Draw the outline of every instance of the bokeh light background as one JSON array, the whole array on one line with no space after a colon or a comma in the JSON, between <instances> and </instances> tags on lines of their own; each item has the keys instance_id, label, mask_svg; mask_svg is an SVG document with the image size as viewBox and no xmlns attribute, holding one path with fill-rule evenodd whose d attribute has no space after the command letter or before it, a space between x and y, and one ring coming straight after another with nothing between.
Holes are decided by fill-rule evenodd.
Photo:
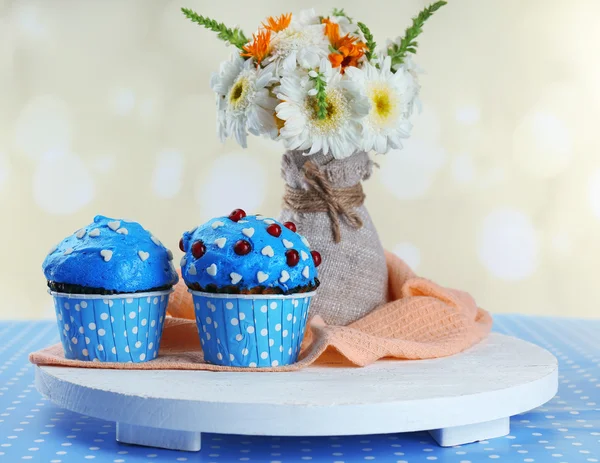
<instances>
[{"instance_id":1,"label":"bokeh light background","mask_svg":"<svg viewBox=\"0 0 600 463\"><path fill-rule=\"evenodd\" d=\"M381 167L365 185L368 206L385 245L405 259L419 273L441 283L471 291L482 307L498 312L591 317L600 317L600 157L599 128L600 117L599 2L562 0L452 0L427 25L419 46L418 63L427 71L422 77L423 113L415 119L414 135L403 150L376 157ZM40 265L47 251L63 237L91 221L95 213L136 219L171 246L178 259L177 243L181 232L213 216L225 214L235 207L270 215L278 213L283 184L279 177L280 145L253 137L246 151L231 142L221 145L215 136L215 111L208 78L230 51L214 35L187 21L178 10L185 5L251 33L265 16L314 6L310 2L261 0L251 2L106 0L0 1L0 205L1 217L0 318L49 318L53 313ZM334 3L330 0L315 2L323 12L339 5L370 26L379 43L401 34L411 18L426 2L415 0Z\"/></svg>"}]
</instances>

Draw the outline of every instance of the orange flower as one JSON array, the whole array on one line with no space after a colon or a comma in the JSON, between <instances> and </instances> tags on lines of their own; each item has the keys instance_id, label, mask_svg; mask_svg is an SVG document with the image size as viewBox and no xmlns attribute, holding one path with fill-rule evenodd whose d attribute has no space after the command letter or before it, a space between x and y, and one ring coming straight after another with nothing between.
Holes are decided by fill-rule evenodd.
<instances>
[{"instance_id":1,"label":"orange flower","mask_svg":"<svg viewBox=\"0 0 600 463\"><path fill-rule=\"evenodd\" d=\"M271 30L262 30L257 34L253 34L253 40L245 45L244 45L243 49L245 53L241 53L241 56L246 57L251 57L256 60L257 64L261 63L263 59L267 57L270 51Z\"/></svg>"},{"instance_id":2,"label":"orange flower","mask_svg":"<svg viewBox=\"0 0 600 463\"><path fill-rule=\"evenodd\" d=\"M267 25L263 21L262 25L264 28L273 32L278 32L283 30L287 28L291 22L292 14L288 13L289 14L283 14L276 18L271 17L271 16L267 18Z\"/></svg>"},{"instance_id":3,"label":"orange flower","mask_svg":"<svg viewBox=\"0 0 600 463\"><path fill-rule=\"evenodd\" d=\"M325 25L325 34L329 39L331 46L337 51L334 53L330 53L328 57L333 67L341 66L343 72L344 68L351 66L357 66L359 60L365 53L367 49L366 44L360 42L358 37L353 37L348 34L344 36L340 36L339 27L337 23L331 22L327 17L322 20Z\"/></svg>"}]
</instances>

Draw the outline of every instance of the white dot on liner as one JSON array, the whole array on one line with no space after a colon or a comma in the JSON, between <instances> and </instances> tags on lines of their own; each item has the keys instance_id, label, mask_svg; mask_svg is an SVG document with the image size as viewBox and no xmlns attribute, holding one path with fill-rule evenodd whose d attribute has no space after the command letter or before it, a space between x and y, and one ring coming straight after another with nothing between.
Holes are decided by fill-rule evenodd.
<instances>
[{"instance_id":1,"label":"white dot on liner","mask_svg":"<svg viewBox=\"0 0 600 463\"><path fill-rule=\"evenodd\" d=\"M136 312L133 311L129 313L129 317L130 319L134 319L136 316Z\"/></svg>"},{"instance_id":2,"label":"white dot on liner","mask_svg":"<svg viewBox=\"0 0 600 463\"><path fill-rule=\"evenodd\" d=\"M283 330L282 334L282 338L283 336L284 338L288 336L288 330Z\"/></svg>"},{"instance_id":3,"label":"white dot on liner","mask_svg":"<svg viewBox=\"0 0 600 463\"><path fill-rule=\"evenodd\" d=\"M254 362L250 362L249 365L249 367L253 367L253 368L257 366L258 365Z\"/></svg>"},{"instance_id":4,"label":"white dot on liner","mask_svg":"<svg viewBox=\"0 0 600 463\"><path fill-rule=\"evenodd\" d=\"M261 305L261 309L260 307L261 312L266 313L268 309L269 308L265 305L263 305L262 307Z\"/></svg>"},{"instance_id":5,"label":"white dot on liner","mask_svg":"<svg viewBox=\"0 0 600 463\"><path fill-rule=\"evenodd\" d=\"M292 320L293 316L292 314L288 314L287 316L287 320L290 321Z\"/></svg>"},{"instance_id":6,"label":"white dot on liner","mask_svg":"<svg viewBox=\"0 0 600 463\"><path fill-rule=\"evenodd\" d=\"M108 314L106 313L102 313L100 316L101 320L107 320L108 318Z\"/></svg>"},{"instance_id":7,"label":"white dot on liner","mask_svg":"<svg viewBox=\"0 0 600 463\"><path fill-rule=\"evenodd\" d=\"M79 327L79 333L83 334L84 333L84 329L83 327Z\"/></svg>"},{"instance_id":8,"label":"white dot on liner","mask_svg":"<svg viewBox=\"0 0 600 463\"><path fill-rule=\"evenodd\" d=\"M279 351L282 352L283 352L284 348L283 349L283 345L280 345L279 347Z\"/></svg>"},{"instance_id":9,"label":"white dot on liner","mask_svg":"<svg viewBox=\"0 0 600 463\"><path fill-rule=\"evenodd\" d=\"M136 349L137 348L140 348L142 343L139 341L138 340L135 344Z\"/></svg>"},{"instance_id":10,"label":"white dot on liner","mask_svg":"<svg viewBox=\"0 0 600 463\"><path fill-rule=\"evenodd\" d=\"M98 351L103 351L104 349L103 345L98 345Z\"/></svg>"},{"instance_id":11,"label":"white dot on liner","mask_svg":"<svg viewBox=\"0 0 600 463\"><path fill-rule=\"evenodd\" d=\"M243 335L241 334L237 334L235 337L236 341L238 341L238 342L242 340L243 339Z\"/></svg>"},{"instance_id":12,"label":"white dot on liner","mask_svg":"<svg viewBox=\"0 0 600 463\"><path fill-rule=\"evenodd\" d=\"M124 337L127 337L127 332L125 329L124 333Z\"/></svg>"},{"instance_id":13,"label":"white dot on liner","mask_svg":"<svg viewBox=\"0 0 600 463\"><path fill-rule=\"evenodd\" d=\"M158 304L158 298L156 297L154 297L153 302L153 304L156 304L154 305Z\"/></svg>"},{"instance_id":14,"label":"white dot on liner","mask_svg":"<svg viewBox=\"0 0 600 463\"><path fill-rule=\"evenodd\" d=\"M142 361L144 361L146 357L146 355L147 354L144 353L140 354L139 359Z\"/></svg>"},{"instance_id":15,"label":"white dot on liner","mask_svg":"<svg viewBox=\"0 0 600 463\"><path fill-rule=\"evenodd\" d=\"M86 344L90 344L91 341L89 337L85 337L85 342Z\"/></svg>"},{"instance_id":16,"label":"white dot on liner","mask_svg":"<svg viewBox=\"0 0 600 463\"><path fill-rule=\"evenodd\" d=\"M148 345L148 349L151 350L152 350L154 346L153 342L150 342Z\"/></svg>"},{"instance_id":17,"label":"white dot on liner","mask_svg":"<svg viewBox=\"0 0 600 463\"><path fill-rule=\"evenodd\" d=\"M143 319L141 322L142 327L143 326L146 326L147 324L147 319Z\"/></svg>"},{"instance_id":18,"label":"white dot on liner","mask_svg":"<svg viewBox=\"0 0 600 463\"><path fill-rule=\"evenodd\" d=\"M82 351L82 353L84 356L88 356L89 353L87 349L84 348Z\"/></svg>"},{"instance_id":19,"label":"white dot on liner","mask_svg":"<svg viewBox=\"0 0 600 463\"><path fill-rule=\"evenodd\" d=\"M73 344L77 344L78 342L77 338L75 337L74 336L71 340Z\"/></svg>"},{"instance_id":20,"label":"white dot on liner","mask_svg":"<svg viewBox=\"0 0 600 463\"><path fill-rule=\"evenodd\" d=\"M275 329L277 331L281 331L282 326L280 325L282 324L276 324Z\"/></svg>"},{"instance_id":21,"label":"white dot on liner","mask_svg":"<svg viewBox=\"0 0 600 463\"><path fill-rule=\"evenodd\" d=\"M274 368L275 367L279 365L279 362L276 360L273 360L271 364Z\"/></svg>"},{"instance_id":22,"label":"white dot on liner","mask_svg":"<svg viewBox=\"0 0 600 463\"><path fill-rule=\"evenodd\" d=\"M237 326L239 322L237 318L233 318L231 319L231 323L233 326Z\"/></svg>"},{"instance_id":23,"label":"white dot on liner","mask_svg":"<svg viewBox=\"0 0 600 463\"><path fill-rule=\"evenodd\" d=\"M212 319L210 317L206 317L206 323L210 325L212 323Z\"/></svg>"},{"instance_id":24,"label":"white dot on liner","mask_svg":"<svg viewBox=\"0 0 600 463\"><path fill-rule=\"evenodd\" d=\"M106 332L105 330L101 328L102 329L98 329L97 334L100 336L104 336Z\"/></svg>"},{"instance_id":25,"label":"white dot on liner","mask_svg":"<svg viewBox=\"0 0 600 463\"><path fill-rule=\"evenodd\" d=\"M65 323L64 328L67 332L70 328L71 327L67 324L66 325Z\"/></svg>"},{"instance_id":26,"label":"white dot on liner","mask_svg":"<svg viewBox=\"0 0 600 463\"><path fill-rule=\"evenodd\" d=\"M247 328L247 332L250 334L254 333L255 330L253 326L250 326Z\"/></svg>"},{"instance_id":27,"label":"white dot on liner","mask_svg":"<svg viewBox=\"0 0 600 463\"><path fill-rule=\"evenodd\" d=\"M217 321L214 321L213 325L215 329L218 328L218 324Z\"/></svg>"},{"instance_id":28,"label":"white dot on liner","mask_svg":"<svg viewBox=\"0 0 600 463\"><path fill-rule=\"evenodd\" d=\"M244 356L248 355L249 351L247 348L243 348L241 352L243 356Z\"/></svg>"},{"instance_id":29,"label":"white dot on liner","mask_svg":"<svg viewBox=\"0 0 600 463\"><path fill-rule=\"evenodd\" d=\"M288 355L291 355L292 354L292 350L291 346L288 350Z\"/></svg>"},{"instance_id":30,"label":"white dot on liner","mask_svg":"<svg viewBox=\"0 0 600 463\"><path fill-rule=\"evenodd\" d=\"M268 357L268 353L266 352L262 352L260 356L261 356L262 359L266 359Z\"/></svg>"},{"instance_id":31,"label":"white dot on liner","mask_svg":"<svg viewBox=\"0 0 600 463\"><path fill-rule=\"evenodd\" d=\"M222 354L220 352L218 353L217 354L217 358L220 360L224 359L223 358Z\"/></svg>"},{"instance_id":32,"label":"white dot on liner","mask_svg":"<svg viewBox=\"0 0 600 463\"><path fill-rule=\"evenodd\" d=\"M125 346L125 352L129 353L130 351L130 350L129 346Z\"/></svg>"},{"instance_id":33,"label":"white dot on liner","mask_svg":"<svg viewBox=\"0 0 600 463\"><path fill-rule=\"evenodd\" d=\"M239 316L239 320L244 320L246 317L247 316L243 313L240 313Z\"/></svg>"},{"instance_id":34,"label":"white dot on liner","mask_svg":"<svg viewBox=\"0 0 600 463\"><path fill-rule=\"evenodd\" d=\"M233 309L233 303L229 302L227 302L225 306L227 307L225 308L230 310Z\"/></svg>"},{"instance_id":35,"label":"white dot on liner","mask_svg":"<svg viewBox=\"0 0 600 463\"><path fill-rule=\"evenodd\" d=\"M132 329L132 333L135 334L139 333L138 332L138 327L133 327Z\"/></svg>"},{"instance_id":36,"label":"white dot on liner","mask_svg":"<svg viewBox=\"0 0 600 463\"><path fill-rule=\"evenodd\" d=\"M156 325L156 321L154 320L152 320L151 323L151 325L149 326L154 327Z\"/></svg>"},{"instance_id":37,"label":"white dot on liner","mask_svg":"<svg viewBox=\"0 0 600 463\"><path fill-rule=\"evenodd\" d=\"M67 310L69 310L70 307L68 302L65 302L64 304L64 308Z\"/></svg>"},{"instance_id":38,"label":"white dot on liner","mask_svg":"<svg viewBox=\"0 0 600 463\"><path fill-rule=\"evenodd\" d=\"M270 307L272 309L276 309L277 307L277 303L275 302L271 302Z\"/></svg>"},{"instance_id":39,"label":"white dot on liner","mask_svg":"<svg viewBox=\"0 0 600 463\"><path fill-rule=\"evenodd\" d=\"M206 333L206 339L209 340L211 339L211 337L210 333Z\"/></svg>"},{"instance_id":40,"label":"white dot on liner","mask_svg":"<svg viewBox=\"0 0 600 463\"><path fill-rule=\"evenodd\" d=\"M273 339L269 339L269 345L271 348L274 344L274 340Z\"/></svg>"},{"instance_id":41,"label":"white dot on liner","mask_svg":"<svg viewBox=\"0 0 600 463\"><path fill-rule=\"evenodd\" d=\"M84 309L87 308L88 305L86 301L81 301L80 305L82 309L83 307Z\"/></svg>"},{"instance_id":42,"label":"white dot on liner","mask_svg":"<svg viewBox=\"0 0 600 463\"><path fill-rule=\"evenodd\" d=\"M265 328L262 328L260 334L263 336L267 336L268 332L269 331Z\"/></svg>"},{"instance_id":43,"label":"white dot on liner","mask_svg":"<svg viewBox=\"0 0 600 463\"><path fill-rule=\"evenodd\" d=\"M234 361L235 357L233 354L229 354L230 361Z\"/></svg>"},{"instance_id":44,"label":"white dot on liner","mask_svg":"<svg viewBox=\"0 0 600 463\"><path fill-rule=\"evenodd\" d=\"M96 327L95 323L90 323L88 326L90 330L95 330L96 328Z\"/></svg>"},{"instance_id":45,"label":"white dot on liner","mask_svg":"<svg viewBox=\"0 0 600 463\"><path fill-rule=\"evenodd\" d=\"M111 354L116 354L116 347L112 347L111 352L113 353Z\"/></svg>"}]
</instances>

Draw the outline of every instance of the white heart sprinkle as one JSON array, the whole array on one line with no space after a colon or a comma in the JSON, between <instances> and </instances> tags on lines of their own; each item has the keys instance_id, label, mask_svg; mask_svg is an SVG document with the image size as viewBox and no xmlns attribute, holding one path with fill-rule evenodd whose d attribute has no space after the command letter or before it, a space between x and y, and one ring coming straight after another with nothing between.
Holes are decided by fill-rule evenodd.
<instances>
[{"instance_id":1,"label":"white heart sprinkle","mask_svg":"<svg viewBox=\"0 0 600 463\"><path fill-rule=\"evenodd\" d=\"M302 272L302 274L305 278L309 278L309 267L307 266L305 266Z\"/></svg>"},{"instance_id":2,"label":"white heart sprinkle","mask_svg":"<svg viewBox=\"0 0 600 463\"><path fill-rule=\"evenodd\" d=\"M120 227L122 228L119 228L116 232L119 234L128 235L128 230L126 228Z\"/></svg>"},{"instance_id":3,"label":"white heart sprinkle","mask_svg":"<svg viewBox=\"0 0 600 463\"><path fill-rule=\"evenodd\" d=\"M151 234L151 239L155 245L156 244L158 246L162 246L162 244L157 238L152 235Z\"/></svg>"},{"instance_id":4,"label":"white heart sprinkle","mask_svg":"<svg viewBox=\"0 0 600 463\"><path fill-rule=\"evenodd\" d=\"M100 229L98 228L96 229L94 229L89 232L89 236L92 237L98 237L100 234Z\"/></svg>"},{"instance_id":5,"label":"white heart sprinkle","mask_svg":"<svg viewBox=\"0 0 600 463\"><path fill-rule=\"evenodd\" d=\"M113 253L113 251L109 250L102 250L101 249L100 254L104 259L105 262L107 262L111 260ZM81 306L83 307L83 302Z\"/></svg>"},{"instance_id":6,"label":"white heart sprinkle","mask_svg":"<svg viewBox=\"0 0 600 463\"><path fill-rule=\"evenodd\" d=\"M173 254L171 250L167 249L167 256L169 261L172 261L173 259Z\"/></svg>"},{"instance_id":7,"label":"white heart sprinkle","mask_svg":"<svg viewBox=\"0 0 600 463\"><path fill-rule=\"evenodd\" d=\"M269 278L269 276L268 274L261 271L258 271L257 274L257 279L259 283L261 283L265 281Z\"/></svg>"},{"instance_id":8,"label":"white heart sprinkle","mask_svg":"<svg viewBox=\"0 0 600 463\"><path fill-rule=\"evenodd\" d=\"M72 253L74 251L72 247L70 247L66 249L65 248L64 255L68 255Z\"/></svg>"},{"instance_id":9,"label":"white heart sprinkle","mask_svg":"<svg viewBox=\"0 0 600 463\"><path fill-rule=\"evenodd\" d=\"M225 225L224 222L220 221L216 221L212 223L212 228L215 229L217 228Z\"/></svg>"},{"instance_id":10,"label":"white heart sprinkle","mask_svg":"<svg viewBox=\"0 0 600 463\"><path fill-rule=\"evenodd\" d=\"M265 218L264 223L271 225L269 224L274 224L275 222L274 220L270 219L266 219Z\"/></svg>"},{"instance_id":11,"label":"white heart sprinkle","mask_svg":"<svg viewBox=\"0 0 600 463\"><path fill-rule=\"evenodd\" d=\"M267 245L269 246L264 247L261 252L263 256L264 255L270 257L274 257L274 252L271 246Z\"/></svg>"},{"instance_id":12,"label":"white heart sprinkle","mask_svg":"<svg viewBox=\"0 0 600 463\"><path fill-rule=\"evenodd\" d=\"M187 264L187 261L185 256L183 256L180 261L180 266L183 267Z\"/></svg>"},{"instance_id":13,"label":"white heart sprinkle","mask_svg":"<svg viewBox=\"0 0 600 463\"><path fill-rule=\"evenodd\" d=\"M301 240L306 246L310 248L310 245L308 241L304 236L300 236Z\"/></svg>"},{"instance_id":14,"label":"white heart sprinkle","mask_svg":"<svg viewBox=\"0 0 600 463\"><path fill-rule=\"evenodd\" d=\"M303 260L307 260L308 259L308 255L305 251L301 251L301 255Z\"/></svg>"},{"instance_id":15,"label":"white heart sprinkle","mask_svg":"<svg viewBox=\"0 0 600 463\"><path fill-rule=\"evenodd\" d=\"M206 269L207 273L212 276L216 276L217 272L217 268L216 264L213 263Z\"/></svg>"},{"instance_id":16,"label":"white heart sprinkle","mask_svg":"<svg viewBox=\"0 0 600 463\"><path fill-rule=\"evenodd\" d=\"M240 220L236 223L247 223L249 222L244 220Z\"/></svg>"},{"instance_id":17,"label":"white heart sprinkle","mask_svg":"<svg viewBox=\"0 0 600 463\"><path fill-rule=\"evenodd\" d=\"M292 242L285 239L282 239L283 244L285 248L289 249L293 247L293 243Z\"/></svg>"},{"instance_id":18,"label":"white heart sprinkle","mask_svg":"<svg viewBox=\"0 0 600 463\"><path fill-rule=\"evenodd\" d=\"M107 223L107 225L111 230L115 231L118 229L119 229L121 222L119 221L111 221Z\"/></svg>"},{"instance_id":19,"label":"white heart sprinkle","mask_svg":"<svg viewBox=\"0 0 600 463\"><path fill-rule=\"evenodd\" d=\"M257 215L255 216L256 220L262 220L260 221L264 220L264 216L260 215Z\"/></svg>"},{"instance_id":20,"label":"white heart sprinkle","mask_svg":"<svg viewBox=\"0 0 600 463\"><path fill-rule=\"evenodd\" d=\"M251 238L253 235L255 231L254 228L245 228L243 229L242 230L242 234L243 234L249 238Z\"/></svg>"},{"instance_id":21,"label":"white heart sprinkle","mask_svg":"<svg viewBox=\"0 0 600 463\"><path fill-rule=\"evenodd\" d=\"M138 255L139 257L142 261L146 261L149 257L149 253L144 251L140 251L142 250L138 251Z\"/></svg>"},{"instance_id":22,"label":"white heart sprinkle","mask_svg":"<svg viewBox=\"0 0 600 463\"><path fill-rule=\"evenodd\" d=\"M75 236L79 239L81 239L85 236L86 232L86 230L84 229L80 229L76 234Z\"/></svg>"},{"instance_id":23,"label":"white heart sprinkle","mask_svg":"<svg viewBox=\"0 0 600 463\"><path fill-rule=\"evenodd\" d=\"M241 275L234 272L233 272L229 274L231 275L230 276L232 284L236 284L240 282L238 281L241 281L242 277Z\"/></svg>"},{"instance_id":24,"label":"white heart sprinkle","mask_svg":"<svg viewBox=\"0 0 600 463\"><path fill-rule=\"evenodd\" d=\"M191 264L188 268L188 273L191 275L195 275L197 274L197 270L194 264Z\"/></svg>"},{"instance_id":25,"label":"white heart sprinkle","mask_svg":"<svg viewBox=\"0 0 600 463\"><path fill-rule=\"evenodd\" d=\"M222 249L224 247L227 240L226 238L219 238L214 241L214 242L218 247Z\"/></svg>"},{"instance_id":26,"label":"white heart sprinkle","mask_svg":"<svg viewBox=\"0 0 600 463\"><path fill-rule=\"evenodd\" d=\"M286 282L290 279L290 275L289 274L286 270L282 270L280 279L278 280L282 283L284 283Z\"/></svg>"}]
</instances>

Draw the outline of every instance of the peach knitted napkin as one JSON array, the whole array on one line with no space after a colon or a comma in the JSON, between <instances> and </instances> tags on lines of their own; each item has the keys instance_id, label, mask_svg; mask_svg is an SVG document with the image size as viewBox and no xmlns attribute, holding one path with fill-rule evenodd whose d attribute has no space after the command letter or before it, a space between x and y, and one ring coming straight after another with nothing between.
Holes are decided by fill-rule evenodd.
<instances>
[{"instance_id":1,"label":"peach knitted napkin","mask_svg":"<svg viewBox=\"0 0 600 463\"><path fill-rule=\"evenodd\" d=\"M207 370L224 371L292 371L314 364L336 366L364 366L383 358L412 359L422 359L448 356L462 351L480 341L489 333L492 323L491 317L485 310L478 308L471 296L463 291L444 288L429 280L416 276L404 262L391 253L386 253L389 276L389 296L391 301L376 309L361 319L347 326L329 326L319 317L313 317L306 333L299 361L293 365L271 368L246 369L213 365L204 362L195 321L184 318L167 318L164 326L159 358L145 363L104 363L69 360L64 357L62 345L58 344L31 354L30 361L35 364L93 368ZM191 297L182 285L177 288L168 310L174 316L193 318L193 306Z\"/></svg>"}]
</instances>

